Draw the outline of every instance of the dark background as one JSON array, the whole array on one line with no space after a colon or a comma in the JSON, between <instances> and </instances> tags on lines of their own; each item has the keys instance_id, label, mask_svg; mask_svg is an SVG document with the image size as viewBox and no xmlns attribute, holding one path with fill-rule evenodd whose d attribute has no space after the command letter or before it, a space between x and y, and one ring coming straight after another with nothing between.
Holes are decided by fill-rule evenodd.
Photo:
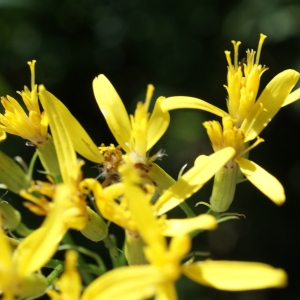
<instances>
[{"instance_id":1,"label":"dark background","mask_svg":"<svg viewBox=\"0 0 300 300\"><path fill-rule=\"evenodd\" d=\"M240 50L240 60L244 57L247 48L256 50L260 32L268 36L264 44L260 62L270 68L262 77L261 87L265 86L277 73L289 68L300 70L300 4L298 0L261 0L227 1L219 0L151 1L129 0L124 1L94 0L48 0L44 1L14 0L1 0L0 5L0 93L21 99L14 91L22 90L24 85L30 86L30 75L27 61L36 59L36 83L45 85L47 89L63 101L92 137L96 144L115 142L95 102L91 84L95 76L103 72L112 82L125 104L129 113L133 113L137 102L144 100L147 84L152 83L156 88L153 102L159 96L187 95L203 99L225 110L227 64L223 50L232 50L231 39L243 41ZM277 177L286 188L287 202L281 207L277 207L248 182L238 186L236 196L230 211L244 213L248 218L222 223L217 231L197 237L194 244L194 250L210 250L213 258L264 262L285 269L289 275L289 287L285 289L232 293L205 288L184 279L178 282L179 299L234 299L243 300L258 299L300 299L299 256L299 225L300 166L299 152L300 102L283 108L261 135L266 141L251 152L251 159ZM195 158L201 154L208 154L212 151L202 123L217 117L199 111L183 110L171 112L171 127L150 153L154 154L161 148L168 154L161 163L167 172L176 177L181 167L186 163L191 167ZM0 147L12 156L19 155L28 163L33 152L32 148L26 148L24 140L10 136ZM211 189L211 183L188 202L208 201ZM91 163L85 166L85 176L97 176L97 171ZM21 207L20 200L9 193L4 199L15 203ZM200 206L194 210L198 213L205 213L205 208ZM23 221L30 224L31 216ZM95 247L84 240L87 246ZM177 216L184 215L179 210Z\"/></svg>"}]
</instances>

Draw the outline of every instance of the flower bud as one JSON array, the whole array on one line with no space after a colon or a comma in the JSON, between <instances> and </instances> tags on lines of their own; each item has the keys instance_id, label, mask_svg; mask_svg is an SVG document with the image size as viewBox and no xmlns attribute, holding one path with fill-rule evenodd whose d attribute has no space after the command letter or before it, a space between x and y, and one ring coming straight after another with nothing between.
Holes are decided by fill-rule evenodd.
<instances>
[{"instance_id":1,"label":"flower bud","mask_svg":"<svg viewBox=\"0 0 300 300\"><path fill-rule=\"evenodd\" d=\"M233 200L235 193L236 185L238 176L238 172L239 168L237 164L235 164L230 168L224 167L218 171L215 175L212 194L210 198L211 209L216 212L223 212L227 210L230 206Z\"/></svg>"},{"instance_id":2,"label":"flower bud","mask_svg":"<svg viewBox=\"0 0 300 300\"><path fill-rule=\"evenodd\" d=\"M17 194L23 189L27 189L30 185L30 181L21 167L11 158L2 152L0 150L0 180L7 188L9 190Z\"/></svg>"},{"instance_id":3,"label":"flower bud","mask_svg":"<svg viewBox=\"0 0 300 300\"><path fill-rule=\"evenodd\" d=\"M87 205L88 221L88 222L86 226L81 232L84 236L91 240L95 242L98 242L102 240L107 236L108 232L108 227L104 220L94 211L89 207Z\"/></svg>"},{"instance_id":4,"label":"flower bud","mask_svg":"<svg viewBox=\"0 0 300 300\"><path fill-rule=\"evenodd\" d=\"M5 201L1 201L0 204L0 213L2 216L2 225L12 231L17 227L21 220L21 214L12 206L9 203Z\"/></svg>"}]
</instances>

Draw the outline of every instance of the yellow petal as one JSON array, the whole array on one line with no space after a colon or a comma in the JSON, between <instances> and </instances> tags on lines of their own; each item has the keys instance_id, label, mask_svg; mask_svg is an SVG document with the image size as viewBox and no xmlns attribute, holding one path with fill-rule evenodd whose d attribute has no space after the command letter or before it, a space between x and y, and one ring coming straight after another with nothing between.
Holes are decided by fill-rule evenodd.
<instances>
[{"instance_id":1,"label":"yellow petal","mask_svg":"<svg viewBox=\"0 0 300 300\"><path fill-rule=\"evenodd\" d=\"M94 162L99 163L103 162L103 156L99 152L98 147L94 143L81 125L71 113L65 105L53 95L45 90L45 88L40 89L40 99L42 104L45 109L50 120L50 126L51 124L51 119L53 112L49 112L48 109L56 110L56 115L60 117L62 122L65 124L65 129L66 129L71 140L74 148L78 153L89 160ZM51 128L52 132L54 130ZM49 102L51 103L49 106Z\"/></svg>"},{"instance_id":2,"label":"yellow petal","mask_svg":"<svg viewBox=\"0 0 300 300\"><path fill-rule=\"evenodd\" d=\"M154 181L158 188L158 192L161 194L163 191L167 189L175 183L175 180L161 168L156 164L154 163L152 163L148 173L146 174Z\"/></svg>"},{"instance_id":3,"label":"yellow petal","mask_svg":"<svg viewBox=\"0 0 300 300\"><path fill-rule=\"evenodd\" d=\"M158 215L160 215L179 205L181 203L187 198L198 191L207 181L235 155L235 151L233 148L227 147L205 158L201 155L201 160L193 167L189 170L172 186L162 194L155 204L155 209Z\"/></svg>"},{"instance_id":4,"label":"yellow petal","mask_svg":"<svg viewBox=\"0 0 300 300\"><path fill-rule=\"evenodd\" d=\"M0 141L2 141L6 139L6 132L0 129Z\"/></svg>"},{"instance_id":5,"label":"yellow petal","mask_svg":"<svg viewBox=\"0 0 300 300\"><path fill-rule=\"evenodd\" d=\"M120 166L120 172L123 177L124 186L125 190L125 196L128 202L129 209L136 223L136 225L144 240L149 246L153 243L158 243L164 247L165 247L165 239L161 234L161 230L152 212L152 208L150 205L150 198L139 185L139 178L133 167L129 166L122 166L122 169Z\"/></svg>"},{"instance_id":6,"label":"yellow petal","mask_svg":"<svg viewBox=\"0 0 300 300\"><path fill-rule=\"evenodd\" d=\"M161 104L165 97L161 97L157 99L154 109L149 120L148 128L147 147L147 151L151 149L162 136L164 134L168 127L170 122L170 116L168 112L161 109Z\"/></svg>"},{"instance_id":7,"label":"yellow petal","mask_svg":"<svg viewBox=\"0 0 300 300\"><path fill-rule=\"evenodd\" d=\"M275 287L280 288L287 286L287 276L284 270L274 268L269 265L261 263L227 261L217 261L207 260L205 261L183 266L183 272L186 276L200 284L222 290L231 291L238 291L262 289Z\"/></svg>"},{"instance_id":8,"label":"yellow petal","mask_svg":"<svg viewBox=\"0 0 300 300\"><path fill-rule=\"evenodd\" d=\"M0 278L2 282L2 274L9 273L11 270L12 272L12 262L11 258L12 254L12 250L11 249L7 238L2 231L2 227L1 216L0 217L0 243L1 247L0 266ZM0 289L1 287L1 282L0 284Z\"/></svg>"},{"instance_id":9,"label":"yellow petal","mask_svg":"<svg viewBox=\"0 0 300 300\"><path fill-rule=\"evenodd\" d=\"M159 286L155 299L156 300L176 300L178 299L176 289L173 282L169 282Z\"/></svg>"},{"instance_id":10,"label":"yellow petal","mask_svg":"<svg viewBox=\"0 0 300 300\"><path fill-rule=\"evenodd\" d=\"M55 103L56 99L53 95L48 92L42 84L39 88L40 99L43 106L48 116L52 134L59 163L62 176L64 182L71 182L74 175L74 169L76 165L76 154L70 137L69 132L64 121L57 110Z\"/></svg>"},{"instance_id":11,"label":"yellow petal","mask_svg":"<svg viewBox=\"0 0 300 300\"><path fill-rule=\"evenodd\" d=\"M282 105L282 107L283 107L292 103L300 99L300 88L297 89L289 94Z\"/></svg>"},{"instance_id":12,"label":"yellow petal","mask_svg":"<svg viewBox=\"0 0 300 300\"><path fill-rule=\"evenodd\" d=\"M159 269L148 265L146 266L135 266L118 268L108 272L98 278L89 285L83 294L81 300L118 300L147 299L151 297L156 293L157 285L163 281L163 276Z\"/></svg>"},{"instance_id":13,"label":"yellow petal","mask_svg":"<svg viewBox=\"0 0 300 300\"><path fill-rule=\"evenodd\" d=\"M280 205L284 203L285 199L284 189L281 184L277 179L262 168L253 162L244 158L240 157L235 159L239 166L241 171L251 183L255 185L259 190L272 200L275 204Z\"/></svg>"},{"instance_id":14,"label":"yellow petal","mask_svg":"<svg viewBox=\"0 0 300 300\"><path fill-rule=\"evenodd\" d=\"M65 201L61 200L56 202L60 203L54 207L49 214L40 228L37 229L23 240L14 253L13 260L18 269L18 274L25 276L34 272L41 268L53 255L56 251L59 244L66 232L66 229L62 221L62 214L63 210L61 206ZM58 197L65 199L69 197L70 188L63 188L66 186L62 185L59 186Z\"/></svg>"},{"instance_id":15,"label":"yellow petal","mask_svg":"<svg viewBox=\"0 0 300 300\"><path fill-rule=\"evenodd\" d=\"M165 220L163 224L167 227L163 230L163 234L166 236L178 236L185 235L195 230L212 230L216 228L217 226L216 218L211 215L205 214L203 214L196 217L184 219L173 219Z\"/></svg>"},{"instance_id":16,"label":"yellow petal","mask_svg":"<svg viewBox=\"0 0 300 300\"><path fill-rule=\"evenodd\" d=\"M113 86L107 78L102 74L94 79L93 84L93 88L95 97L99 107L110 129L118 143L127 153L129 150L128 144L130 141L131 128L129 118L126 110L119 96Z\"/></svg>"},{"instance_id":17,"label":"yellow petal","mask_svg":"<svg viewBox=\"0 0 300 300\"><path fill-rule=\"evenodd\" d=\"M300 74L293 70L285 70L273 78L268 84L263 91L259 98L242 124L241 128L242 128L246 135L245 142L249 141L257 137L260 133L268 124L276 114L279 110L292 89L297 82L300 76ZM263 107L264 111L258 115L258 111L261 110L261 107Z\"/></svg>"},{"instance_id":18,"label":"yellow petal","mask_svg":"<svg viewBox=\"0 0 300 300\"><path fill-rule=\"evenodd\" d=\"M162 109L163 111L167 111L177 109L197 109L207 111L212 113L221 117L228 115L226 112L213 105L212 105L207 102L197 98L182 96L175 96L173 97L169 97L163 100L162 105Z\"/></svg>"}]
</instances>

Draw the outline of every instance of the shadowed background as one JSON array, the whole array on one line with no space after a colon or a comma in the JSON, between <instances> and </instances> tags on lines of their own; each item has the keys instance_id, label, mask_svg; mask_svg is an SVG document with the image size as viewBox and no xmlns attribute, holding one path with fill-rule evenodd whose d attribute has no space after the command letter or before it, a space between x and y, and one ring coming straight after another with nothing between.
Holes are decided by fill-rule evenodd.
<instances>
[{"instance_id":1,"label":"shadowed background","mask_svg":"<svg viewBox=\"0 0 300 300\"><path fill-rule=\"evenodd\" d=\"M14 91L22 90L24 85L30 86L30 74L27 61L36 59L36 83L43 83L50 92L62 100L91 136L97 145L115 143L94 98L91 84L95 76L104 73L115 87L124 102L129 113L133 113L137 101L144 101L147 83L152 83L156 88L153 102L159 96L184 95L198 97L226 110L226 91L222 84L226 84L227 66L224 50L233 50L231 40L241 40L240 61L248 48L256 50L260 32L267 35L260 62L270 68L262 77L261 87L265 86L274 76L285 69L292 68L300 71L300 6L297 0L286 0L202 1L197 0L175 1L143 1L49 0L45 1L13 0L0 0L0 93L21 99ZM267 141L251 151L251 159L263 167L280 180L286 189L287 201L282 207L277 207L248 182L240 184L230 211L244 213L247 218L222 223L217 231L199 236L194 240L194 250L210 250L213 259L259 261L283 268L288 272L290 279L289 287L283 290L273 290L231 293L205 288L184 279L178 282L179 298L200 299L236 299L241 300L260 299L299 299L299 225L300 167L299 150L300 104L296 103L281 110L260 136ZM190 168L198 155L213 153L202 122L219 118L199 111L182 110L171 112L171 126L151 152L151 155L164 148L167 154L159 164L175 178L186 162ZM28 164L34 150L25 146L25 140L9 136L0 148L11 156L20 155ZM188 202L208 201L211 190L211 182ZM85 166L85 176L97 176L98 172L92 163ZM21 199L10 193L3 198L22 208ZM30 225L32 214L24 216L24 222ZM199 205L194 211L201 214L207 210ZM87 246L96 248L94 244L82 239ZM179 210L169 216L184 216ZM123 238L120 234L120 246Z\"/></svg>"}]
</instances>

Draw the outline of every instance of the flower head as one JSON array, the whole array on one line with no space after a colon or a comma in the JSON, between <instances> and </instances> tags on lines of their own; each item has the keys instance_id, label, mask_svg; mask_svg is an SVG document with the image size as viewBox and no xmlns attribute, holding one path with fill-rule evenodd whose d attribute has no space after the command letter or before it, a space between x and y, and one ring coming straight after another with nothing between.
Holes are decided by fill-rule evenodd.
<instances>
[{"instance_id":1,"label":"flower head","mask_svg":"<svg viewBox=\"0 0 300 300\"><path fill-rule=\"evenodd\" d=\"M245 176L250 181L259 189L273 201L277 204L282 204L285 200L284 190L278 180L256 164L243 156L262 141L259 135L284 104L293 102L299 95L299 91L291 92L300 77L300 74L294 70L285 70L274 77L267 85L256 100L261 76L268 69L259 63L262 45L266 37L265 35L261 34L258 46L257 52L248 50L246 60L238 61L238 50L240 42L232 41L234 48L234 62L232 63L229 51L225 51L226 58L228 63L227 84L225 87L228 93L227 103L228 113L202 100L189 97L173 97L167 98L163 101L161 106L163 111L181 108L193 108L208 111L222 117L223 128L218 121L205 122L204 124L212 144L214 151L219 151L225 147L233 147L236 151L235 156L226 163L223 169L218 172L215 177L215 181L211 201L212 209L219 212L227 210L232 202L234 196L236 183L240 178L238 167ZM250 148L248 142L256 138L258 139Z\"/></svg>"},{"instance_id":2,"label":"flower head","mask_svg":"<svg viewBox=\"0 0 300 300\"><path fill-rule=\"evenodd\" d=\"M149 113L149 108L154 89L153 85L148 85L145 102L138 102L134 115L128 115L123 103L113 86L105 76L101 74L93 80L93 87L96 100L102 113L105 118L110 129L118 143L126 154L121 157L112 156L117 159L117 163L111 163L112 168L117 167L121 164L128 163L134 165L141 175L146 181L151 182L147 173L152 166L154 160L163 156L163 152L160 152L152 157L149 157L149 151L162 136L165 132L169 124L170 118L168 112L162 112L160 105L164 97L157 98L152 114ZM106 155L110 155L110 149L102 147L99 150L105 151ZM118 173L118 169L114 169L114 172ZM116 150L112 149L113 153Z\"/></svg>"},{"instance_id":3,"label":"flower head","mask_svg":"<svg viewBox=\"0 0 300 300\"><path fill-rule=\"evenodd\" d=\"M35 145L41 144L47 141L48 120L47 116L45 112L41 112L38 101L37 85L35 83L35 65L36 61L34 59L32 62L28 62L31 72L31 91L25 86L23 92L18 92L21 96L25 105L28 110L28 114L24 111L20 104L13 98L9 96L5 97L2 97L1 101L3 106L5 109L5 114L0 114L0 129L8 133L19 136L23 138L28 140Z\"/></svg>"}]
</instances>

